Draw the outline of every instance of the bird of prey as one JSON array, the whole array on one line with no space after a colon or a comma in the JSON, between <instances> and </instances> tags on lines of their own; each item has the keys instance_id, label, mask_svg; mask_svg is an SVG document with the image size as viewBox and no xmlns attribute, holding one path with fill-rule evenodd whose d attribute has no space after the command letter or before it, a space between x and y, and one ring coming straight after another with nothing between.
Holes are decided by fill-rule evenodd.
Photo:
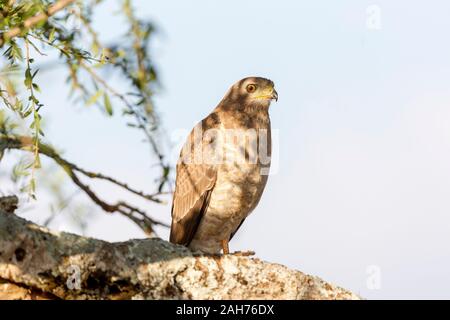
<instances>
[{"instance_id":1,"label":"bird of prey","mask_svg":"<svg viewBox=\"0 0 450 320\"><path fill-rule=\"evenodd\" d=\"M246 218L258 204L267 181L270 164L271 150L271 131L269 112L270 101L279 99L272 80L259 77L248 77L237 82L228 91L217 107L192 130L181 151L176 170L176 183L172 208L172 220L170 238L171 242L189 247L191 250L209 254L229 253L228 243Z\"/></svg>"}]
</instances>

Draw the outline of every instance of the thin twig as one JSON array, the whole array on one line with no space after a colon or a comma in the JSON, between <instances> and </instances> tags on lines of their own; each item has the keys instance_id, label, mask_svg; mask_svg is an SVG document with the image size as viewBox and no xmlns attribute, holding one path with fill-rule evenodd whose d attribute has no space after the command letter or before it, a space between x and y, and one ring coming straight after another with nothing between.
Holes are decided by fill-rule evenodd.
<instances>
[{"instance_id":1,"label":"thin twig","mask_svg":"<svg viewBox=\"0 0 450 320\"><path fill-rule=\"evenodd\" d=\"M61 157L53 148L43 143L39 143L39 152L44 155L54 160L57 164L61 166L71 179L91 200L105 211L111 213L118 212L132 220L142 229L148 234L153 233L153 225L159 225L169 227L167 224L149 217L145 212L123 201L120 201L114 204L111 204L99 198L95 192L86 184L82 182L76 172L78 172L90 177L92 173L82 169ZM31 152L33 148L33 139L25 136L12 136L0 135L0 150L9 149L24 149ZM99 179L99 176L106 180L118 185L135 194L140 195L146 198L144 194L133 189L129 188L125 188L126 184L117 181L102 174L95 174ZM150 198L151 201L156 201Z\"/></svg>"},{"instance_id":2,"label":"thin twig","mask_svg":"<svg viewBox=\"0 0 450 320\"><path fill-rule=\"evenodd\" d=\"M97 81L101 84L113 95L122 101L133 114L134 115L139 126L143 129L145 128L145 124L142 119L140 115L135 111L133 106L124 95L118 92L112 87L91 68L82 61L80 61L80 66L84 69ZM157 156L162 165L163 155L159 150L157 146L156 142L149 132L147 130L143 130L147 138L151 144L152 148L154 152Z\"/></svg>"},{"instance_id":3,"label":"thin twig","mask_svg":"<svg viewBox=\"0 0 450 320\"><path fill-rule=\"evenodd\" d=\"M59 0L48 8L47 10L27 19L23 24L23 26L19 27L15 27L1 34L0 43L0 48L4 43L5 41L17 36L23 32L23 31L28 29L41 22L42 21L46 20L51 16L63 9L75 1L76 0Z\"/></svg>"},{"instance_id":4,"label":"thin twig","mask_svg":"<svg viewBox=\"0 0 450 320\"><path fill-rule=\"evenodd\" d=\"M101 173L97 173L89 171L86 170L81 168L74 164L71 164L74 170L75 170L81 173L90 178L97 179L105 180L123 188L132 193L148 200L153 201L160 204L165 203L164 201L158 198L155 197L158 195L160 195L160 193L156 194L147 194L141 191L134 189L127 184L119 181L111 177L104 175Z\"/></svg>"},{"instance_id":5,"label":"thin twig","mask_svg":"<svg viewBox=\"0 0 450 320\"><path fill-rule=\"evenodd\" d=\"M52 210L52 212L46 219L42 224L43 226L48 227L50 223L51 223L58 213L60 213L68 207L70 203L75 197L79 192L80 190L78 190L78 189L74 192L61 203L60 204L58 210Z\"/></svg>"},{"instance_id":6,"label":"thin twig","mask_svg":"<svg viewBox=\"0 0 450 320\"><path fill-rule=\"evenodd\" d=\"M36 169L40 166L39 157L39 132L40 128L36 120L39 116L36 106L36 101L34 98L34 90L31 82L29 86L30 98L30 103L31 103L34 120L34 125L33 150L34 159L33 164L31 170L31 179L32 187L30 190L30 195L35 197L34 192L35 175ZM30 55L29 44L28 39L25 39L26 57L26 61L27 71L31 70L30 59ZM30 81L32 82L32 78Z\"/></svg>"}]
</instances>

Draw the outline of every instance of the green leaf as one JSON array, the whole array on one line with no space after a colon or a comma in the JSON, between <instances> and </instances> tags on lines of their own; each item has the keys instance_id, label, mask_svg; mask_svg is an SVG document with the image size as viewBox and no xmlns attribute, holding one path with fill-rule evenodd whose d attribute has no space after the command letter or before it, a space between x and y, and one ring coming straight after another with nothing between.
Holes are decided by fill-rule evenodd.
<instances>
[{"instance_id":1,"label":"green leaf","mask_svg":"<svg viewBox=\"0 0 450 320\"><path fill-rule=\"evenodd\" d=\"M89 98L86 103L86 106L89 106L96 103L99 98L103 93L103 90L99 90Z\"/></svg>"},{"instance_id":2,"label":"green leaf","mask_svg":"<svg viewBox=\"0 0 450 320\"><path fill-rule=\"evenodd\" d=\"M55 28L53 28L50 33L49 36L48 40L49 42L53 42L55 33Z\"/></svg>"},{"instance_id":3,"label":"green leaf","mask_svg":"<svg viewBox=\"0 0 450 320\"><path fill-rule=\"evenodd\" d=\"M32 77L30 68L27 68L25 72L25 78L24 83L27 88L30 89L32 84Z\"/></svg>"},{"instance_id":4,"label":"green leaf","mask_svg":"<svg viewBox=\"0 0 450 320\"><path fill-rule=\"evenodd\" d=\"M104 103L106 112L111 116L113 115L113 109L111 104L110 99L107 93L105 93L104 96Z\"/></svg>"},{"instance_id":5,"label":"green leaf","mask_svg":"<svg viewBox=\"0 0 450 320\"><path fill-rule=\"evenodd\" d=\"M24 112L22 116L24 118L28 117L33 111L33 110L34 109L30 108Z\"/></svg>"},{"instance_id":6,"label":"green leaf","mask_svg":"<svg viewBox=\"0 0 450 320\"><path fill-rule=\"evenodd\" d=\"M36 156L34 163L34 168L39 169L42 167L39 153L37 153Z\"/></svg>"},{"instance_id":7,"label":"green leaf","mask_svg":"<svg viewBox=\"0 0 450 320\"><path fill-rule=\"evenodd\" d=\"M33 88L37 91L40 92L40 88L36 83L32 83Z\"/></svg>"}]
</instances>

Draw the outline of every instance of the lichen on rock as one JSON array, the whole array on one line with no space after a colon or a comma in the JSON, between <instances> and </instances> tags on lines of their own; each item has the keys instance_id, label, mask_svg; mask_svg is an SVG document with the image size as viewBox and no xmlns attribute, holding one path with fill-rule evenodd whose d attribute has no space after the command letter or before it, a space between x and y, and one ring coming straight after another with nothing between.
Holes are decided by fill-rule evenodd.
<instances>
[{"instance_id":1,"label":"lichen on rock","mask_svg":"<svg viewBox=\"0 0 450 320\"><path fill-rule=\"evenodd\" d=\"M124 242L113 243L63 232L54 232L48 229L34 224L13 214L0 204L0 299L7 299L194 299L360 299L351 292L314 277L278 264L266 262L254 257L231 255L207 256L194 254L185 247L171 244L159 238L135 239Z\"/></svg>"}]
</instances>

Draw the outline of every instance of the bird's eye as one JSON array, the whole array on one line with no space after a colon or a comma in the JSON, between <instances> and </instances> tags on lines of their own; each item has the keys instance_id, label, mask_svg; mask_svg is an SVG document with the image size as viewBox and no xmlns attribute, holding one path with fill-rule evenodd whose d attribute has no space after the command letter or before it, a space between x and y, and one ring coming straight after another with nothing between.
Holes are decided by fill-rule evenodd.
<instances>
[{"instance_id":1,"label":"bird's eye","mask_svg":"<svg viewBox=\"0 0 450 320\"><path fill-rule=\"evenodd\" d=\"M256 91L256 85L252 84L249 84L246 88L246 89L248 93L252 93Z\"/></svg>"}]
</instances>

